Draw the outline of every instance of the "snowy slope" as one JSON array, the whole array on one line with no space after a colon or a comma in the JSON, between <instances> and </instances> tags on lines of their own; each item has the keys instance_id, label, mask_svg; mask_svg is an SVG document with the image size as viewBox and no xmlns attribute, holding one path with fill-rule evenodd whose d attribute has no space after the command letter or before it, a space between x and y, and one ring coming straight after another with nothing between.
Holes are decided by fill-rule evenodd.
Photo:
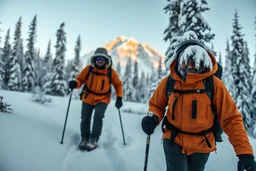
<instances>
[{"instance_id":1,"label":"snowy slope","mask_svg":"<svg viewBox=\"0 0 256 171\"><path fill-rule=\"evenodd\" d=\"M99 142L99 148L91 152L82 152L77 150L77 145L79 141L79 131L81 104L80 100L72 100L66 130L63 146L60 143L62 132L68 101L68 97L63 98L59 97L52 97L52 103L44 105L40 105L30 101L31 94L5 91L0 90L0 94L5 97L4 102L11 103L14 113L10 114L0 113L0 170L3 171L96 171L142 171L144 164L145 145L146 137L141 128L140 124L141 120L144 115L133 113L134 114L122 112L122 118L127 145L124 146L121 132L118 112L114 106L113 100L107 109L104 120L102 135ZM224 137L224 142L219 144L217 154L212 153L208 162L206 171L232 171L236 170L237 159L234 154L232 146L228 142L227 137ZM151 138L148 166L148 171L165 171L165 164L164 155L161 142L161 131L159 126ZM137 104L125 102L122 110L131 109L140 113L147 110L147 106L143 104ZM256 148L256 139L250 139L255 150Z\"/></svg>"},{"instance_id":2,"label":"snowy slope","mask_svg":"<svg viewBox=\"0 0 256 171\"><path fill-rule=\"evenodd\" d=\"M136 40L136 39L132 37L128 38L124 36L120 36L112 40L104 46L107 49L113 60L113 66L114 68L119 61L122 67L122 74L124 71L124 66L126 66L127 61L129 57L134 61L138 61L139 74L142 70L146 73L151 73L151 67L157 68L159 64L159 59L162 58L162 62L164 62L165 57L149 45L145 43L141 43ZM87 65L88 59L93 53L94 55L94 51L90 51L82 57L83 63Z\"/></svg>"}]
</instances>

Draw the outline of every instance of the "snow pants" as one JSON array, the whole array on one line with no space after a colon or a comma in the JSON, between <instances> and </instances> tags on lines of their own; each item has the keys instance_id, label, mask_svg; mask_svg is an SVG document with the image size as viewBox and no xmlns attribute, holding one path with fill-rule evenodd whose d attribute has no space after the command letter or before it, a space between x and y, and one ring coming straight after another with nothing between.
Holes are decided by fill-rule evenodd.
<instances>
[{"instance_id":1,"label":"snow pants","mask_svg":"<svg viewBox=\"0 0 256 171\"><path fill-rule=\"evenodd\" d=\"M81 136L85 138L96 138L98 142L98 140L101 134L103 123L104 114L107 107L107 104L102 102L95 105L95 106L82 102L81 121L80 128L81 132ZM92 131L90 130L91 126L91 119L93 111L93 109L95 110L94 113L93 123L92 127Z\"/></svg>"},{"instance_id":2,"label":"snow pants","mask_svg":"<svg viewBox=\"0 0 256 171\"><path fill-rule=\"evenodd\" d=\"M169 139L164 139L163 142L163 147L165 155L167 168L167 171L204 171L206 163L207 163L208 159L210 153L193 153L190 155L182 154L182 149L178 144L174 143L174 145L171 145L171 140Z\"/></svg>"}]
</instances>

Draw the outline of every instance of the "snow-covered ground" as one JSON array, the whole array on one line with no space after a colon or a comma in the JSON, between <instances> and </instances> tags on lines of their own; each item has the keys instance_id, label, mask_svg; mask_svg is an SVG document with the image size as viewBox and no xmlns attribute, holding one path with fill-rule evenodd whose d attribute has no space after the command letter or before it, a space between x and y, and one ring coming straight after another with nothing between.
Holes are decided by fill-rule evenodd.
<instances>
[{"instance_id":1,"label":"snow-covered ground","mask_svg":"<svg viewBox=\"0 0 256 171\"><path fill-rule=\"evenodd\" d=\"M146 142L146 137L141 128L141 120L144 115L121 112L124 130L125 138L127 145L123 145L123 141L118 112L114 105L114 99L109 106L105 114L102 135L99 142L99 148L90 152L77 150L77 145L80 140L79 130L80 122L81 100L72 100L70 108L64 141L64 144L60 144L67 107L69 97L52 97L52 103L43 105L32 102L31 99L32 95L28 93L24 93L5 91L0 90L0 95L4 97L4 102L10 103L14 111L12 114L0 113L0 171L97 171L142 171L144 166L144 161ZM218 145L217 155L213 152L210 156L209 162L207 164L206 171L235 171L237 167L237 159L232 147L225 136L224 141ZM148 166L148 171L165 171L165 161L161 139L161 130L159 126L151 138ZM131 109L140 113L147 110L147 105L125 102L122 109ZM256 139L249 138L255 150L256 150Z\"/></svg>"}]
</instances>

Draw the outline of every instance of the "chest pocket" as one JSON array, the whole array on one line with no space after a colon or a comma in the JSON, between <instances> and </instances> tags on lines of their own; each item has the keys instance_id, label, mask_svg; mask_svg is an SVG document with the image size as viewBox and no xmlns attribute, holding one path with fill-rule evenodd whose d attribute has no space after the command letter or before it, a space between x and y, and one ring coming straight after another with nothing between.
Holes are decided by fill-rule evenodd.
<instances>
[{"instance_id":1,"label":"chest pocket","mask_svg":"<svg viewBox=\"0 0 256 171\"><path fill-rule=\"evenodd\" d=\"M92 72L89 77L87 81L86 82L87 87L87 91L91 91L93 93L97 95L97 94L102 95L108 94L110 91L111 84L110 82L107 74L101 74L94 72Z\"/></svg>"}]
</instances>

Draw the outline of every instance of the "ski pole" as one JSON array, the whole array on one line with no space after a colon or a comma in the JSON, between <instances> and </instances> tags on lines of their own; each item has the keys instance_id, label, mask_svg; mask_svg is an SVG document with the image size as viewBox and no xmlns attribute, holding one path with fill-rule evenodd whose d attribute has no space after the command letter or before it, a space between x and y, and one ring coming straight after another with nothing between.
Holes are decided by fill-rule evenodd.
<instances>
[{"instance_id":1,"label":"ski pole","mask_svg":"<svg viewBox=\"0 0 256 171\"><path fill-rule=\"evenodd\" d=\"M151 136L149 135L147 135L146 144L145 156L144 163L144 171L147 171L148 158L149 154L150 140ZM153 114L152 112L148 112L147 115L147 116L151 116L152 118Z\"/></svg>"},{"instance_id":2,"label":"ski pole","mask_svg":"<svg viewBox=\"0 0 256 171\"><path fill-rule=\"evenodd\" d=\"M126 145L125 140L123 128L121 116L120 109L118 109L120 122L121 126L122 133L124 145Z\"/></svg>"},{"instance_id":3,"label":"ski pole","mask_svg":"<svg viewBox=\"0 0 256 171\"><path fill-rule=\"evenodd\" d=\"M147 171L148 155L149 154L150 140L150 135L147 135L146 146L145 154L144 167L144 171Z\"/></svg>"},{"instance_id":4,"label":"ski pole","mask_svg":"<svg viewBox=\"0 0 256 171\"><path fill-rule=\"evenodd\" d=\"M67 109L66 116L64 124L64 126L62 134L62 138L60 143L63 144L64 135L66 127L67 120L68 116L69 109L72 97L73 89L71 89L71 91L70 95Z\"/></svg>"}]
</instances>

